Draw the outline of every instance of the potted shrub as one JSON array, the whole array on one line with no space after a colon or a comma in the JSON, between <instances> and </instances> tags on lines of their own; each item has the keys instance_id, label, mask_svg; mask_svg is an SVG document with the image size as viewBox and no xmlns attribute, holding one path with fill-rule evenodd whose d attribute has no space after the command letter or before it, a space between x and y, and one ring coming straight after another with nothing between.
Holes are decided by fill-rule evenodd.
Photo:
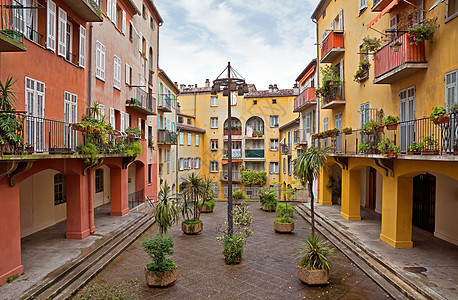
<instances>
[{"instance_id":1,"label":"potted shrub","mask_svg":"<svg viewBox=\"0 0 458 300\"><path fill-rule=\"evenodd\" d=\"M203 196L203 181L202 177L193 172L186 177L185 177L182 183L185 187L182 193L182 201L181 210L183 219L182 226L182 231L186 234L194 235L200 233L203 228L203 224L200 219L201 207L203 204L201 200Z\"/></svg>"},{"instance_id":2,"label":"potted shrub","mask_svg":"<svg viewBox=\"0 0 458 300\"><path fill-rule=\"evenodd\" d=\"M370 66L370 64L368 60L362 60L364 61L360 61L358 69L355 74L354 77L354 81L358 83L360 83L361 80L364 79L368 78L368 73Z\"/></svg>"},{"instance_id":3,"label":"potted shrub","mask_svg":"<svg viewBox=\"0 0 458 300\"><path fill-rule=\"evenodd\" d=\"M425 136L427 137L423 137L424 148L421 151L421 155L439 155L438 140L433 138L433 136Z\"/></svg>"},{"instance_id":4,"label":"potted shrub","mask_svg":"<svg viewBox=\"0 0 458 300\"><path fill-rule=\"evenodd\" d=\"M268 212L272 212L276 210L276 205L277 207L278 200L276 192L276 189L271 187L267 186L263 188L258 190L258 194L260 199L261 207L261 209Z\"/></svg>"},{"instance_id":5,"label":"potted shrub","mask_svg":"<svg viewBox=\"0 0 458 300\"><path fill-rule=\"evenodd\" d=\"M303 282L309 285L321 285L328 284L328 282L332 265L329 259L333 252L333 249L329 243L329 242L322 240L315 235L309 235L306 241L302 243L299 253L302 258L297 267L297 274L299 279Z\"/></svg>"},{"instance_id":6,"label":"potted shrub","mask_svg":"<svg viewBox=\"0 0 458 300\"><path fill-rule=\"evenodd\" d=\"M388 115L388 116L384 118L383 122L386 126L387 130L396 130L398 126L399 121L399 117L397 116Z\"/></svg>"},{"instance_id":7,"label":"potted shrub","mask_svg":"<svg viewBox=\"0 0 458 300\"><path fill-rule=\"evenodd\" d=\"M358 152L361 153L367 153L371 150L371 146L366 142L362 142L364 143L359 144L358 148Z\"/></svg>"},{"instance_id":8,"label":"potted shrub","mask_svg":"<svg viewBox=\"0 0 458 300\"><path fill-rule=\"evenodd\" d=\"M363 38L363 42L361 45L361 51L364 53L373 53L377 51L381 46L382 42L380 38L367 36Z\"/></svg>"},{"instance_id":9,"label":"potted shrub","mask_svg":"<svg viewBox=\"0 0 458 300\"><path fill-rule=\"evenodd\" d=\"M160 235L158 234L157 236L145 241L141 244L152 260L152 261L145 266L145 275L148 286L161 287L169 286L177 280L177 268L173 259L164 256L174 254L173 247L174 243L172 237Z\"/></svg>"},{"instance_id":10,"label":"potted shrub","mask_svg":"<svg viewBox=\"0 0 458 300\"><path fill-rule=\"evenodd\" d=\"M199 202L199 206L201 207L201 213L212 213L215 205L215 202L213 196L212 184L212 180L209 178L205 178L202 183L202 190L203 198L204 199Z\"/></svg>"},{"instance_id":11,"label":"potted shrub","mask_svg":"<svg viewBox=\"0 0 458 300\"><path fill-rule=\"evenodd\" d=\"M291 233L294 229L294 219L293 221L294 208L286 203L278 203L276 208L276 212L278 216L274 221L274 230L279 233Z\"/></svg>"},{"instance_id":12,"label":"potted shrub","mask_svg":"<svg viewBox=\"0 0 458 300\"><path fill-rule=\"evenodd\" d=\"M335 128L330 130L329 131L329 136L333 137L339 135L340 131L339 129Z\"/></svg>"},{"instance_id":13,"label":"potted shrub","mask_svg":"<svg viewBox=\"0 0 458 300\"><path fill-rule=\"evenodd\" d=\"M390 45L390 46L393 52L398 52L400 48L401 45L402 47L402 42L398 41L395 42Z\"/></svg>"},{"instance_id":14,"label":"potted shrub","mask_svg":"<svg viewBox=\"0 0 458 300\"><path fill-rule=\"evenodd\" d=\"M446 123L450 121L450 115L446 113L446 111L444 107L433 107L433 109L431 113L430 114L430 120L435 124L441 124Z\"/></svg>"},{"instance_id":15,"label":"potted shrub","mask_svg":"<svg viewBox=\"0 0 458 300\"><path fill-rule=\"evenodd\" d=\"M422 142L415 142L415 141L409 146L408 151L408 155L418 155L422 154L420 153L423 149L424 147L424 143Z\"/></svg>"},{"instance_id":16,"label":"potted shrub","mask_svg":"<svg viewBox=\"0 0 458 300\"><path fill-rule=\"evenodd\" d=\"M343 129L342 128L342 132L346 135L351 135L352 133L352 129L351 127L347 127Z\"/></svg>"},{"instance_id":17,"label":"potted shrub","mask_svg":"<svg viewBox=\"0 0 458 300\"><path fill-rule=\"evenodd\" d=\"M387 138L384 138L378 143L377 148L381 154L389 158L395 158L400 151L400 146L396 146L392 141Z\"/></svg>"},{"instance_id":18,"label":"potted shrub","mask_svg":"<svg viewBox=\"0 0 458 300\"><path fill-rule=\"evenodd\" d=\"M427 40L431 40L435 31L441 26L437 23L437 17L433 17L435 18L428 19L428 18L424 19L418 23L414 23L414 24L408 27L408 34L411 39L411 44L417 45Z\"/></svg>"},{"instance_id":19,"label":"potted shrub","mask_svg":"<svg viewBox=\"0 0 458 300\"><path fill-rule=\"evenodd\" d=\"M228 230L227 222L226 224L226 228L222 236L217 237L219 244L223 246L223 254L227 265L237 264L241 262L244 248L248 238L253 232L251 226L253 219L252 215L249 211L245 201L240 205L235 207L233 215L234 229L232 234Z\"/></svg>"},{"instance_id":20,"label":"potted shrub","mask_svg":"<svg viewBox=\"0 0 458 300\"><path fill-rule=\"evenodd\" d=\"M238 190L233 191L232 198L233 196L233 203L234 205L238 205L242 204L242 202L246 199L246 195L244 191L240 189Z\"/></svg>"}]
</instances>

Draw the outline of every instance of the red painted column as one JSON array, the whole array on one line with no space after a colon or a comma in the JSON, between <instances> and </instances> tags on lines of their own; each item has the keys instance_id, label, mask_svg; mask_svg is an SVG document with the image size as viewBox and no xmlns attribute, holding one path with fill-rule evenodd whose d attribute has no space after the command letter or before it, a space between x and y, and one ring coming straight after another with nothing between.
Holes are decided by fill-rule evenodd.
<instances>
[{"instance_id":1,"label":"red painted column","mask_svg":"<svg viewBox=\"0 0 458 300\"><path fill-rule=\"evenodd\" d=\"M21 263L21 245L20 222L20 210L19 183L12 187L9 186L7 176L0 181L0 263L0 285L4 284L9 276L23 273L23 267Z\"/></svg>"},{"instance_id":2,"label":"red painted column","mask_svg":"<svg viewBox=\"0 0 458 300\"><path fill-rule=\"evenodd\" d=\"M88 192L89 194L88 176L78 175L66 175L67 197L67 230L66 237L69 239L82 239L86 237L90 234L89 215L89 201Z\"/></svg>"},{"instance_id":3,"label":"red painted column","mask_svg":"<svg viewBox=\"0 0 458 300\"><path fill-rule=\"evenodd\" d=\"M124 169L116 167L112 167L110 170L111 182L111 211L110 215L115 216L123 216L129 212L128 201L128 169Z\"/></svg>"},{"instance_id":4,"label":"red painted column","mask_svg":"<svg viewBox=\"0 0 458 300\"><path fill-rule=\"evenodd\" d=\"M94 170L91 168L87 170L87 171L88 189L88 205L89 223L90 233L94 233L95 232L94 213L94 183L95 185L94 178Z\"/></svg>"}]
</instances>

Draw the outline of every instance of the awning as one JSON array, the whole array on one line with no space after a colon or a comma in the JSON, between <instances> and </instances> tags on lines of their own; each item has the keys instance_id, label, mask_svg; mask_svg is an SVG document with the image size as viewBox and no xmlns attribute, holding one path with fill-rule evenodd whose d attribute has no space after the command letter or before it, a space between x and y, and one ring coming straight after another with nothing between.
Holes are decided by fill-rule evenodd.
<instances>
[{"instance_id":1,"label":"awning","mask_svg":"<svg viewBox=\"0 0 458 300\"><path fill-rule=\"evenodd\" d=\"M241 159L234 159L233 158L232 163L236 163L243 162L243 160ZM223 165L228 164L228 160L227 159L223 159L222 162Z\"/></svg>"},{"instance_id":2,"label":"awning","mask_svg":"<svg viewBox=\"0 0 458 300\"><path fill-rule=\"evenodd\" d=\"M312 74L313 73L315 72L316 66L315 64L302 78L299 82L299 85L303 85L301 84L308 79Z\"/></svg>"},{"instance_id":3,"label":"awning","mask_svg":"<svg viewBox=\"0 0 458 300\"><path fill-rule=\"evenodd\" d=\"M433 5L428 11L429 12L435 8L438 4L443 2L445 0L437 0Z\"/></svg>"},{"instance_id":4,"label":"awning","mask_svg":"<svg viewBox=\"0 0 458 300\"><path fill-rule=\"evenodd\" d=\"M395 6L401 2L401 0L394 0L377 15L367 26L368 29L376 22L385 14L391 11Z\"/></svg>"}]
</instances>

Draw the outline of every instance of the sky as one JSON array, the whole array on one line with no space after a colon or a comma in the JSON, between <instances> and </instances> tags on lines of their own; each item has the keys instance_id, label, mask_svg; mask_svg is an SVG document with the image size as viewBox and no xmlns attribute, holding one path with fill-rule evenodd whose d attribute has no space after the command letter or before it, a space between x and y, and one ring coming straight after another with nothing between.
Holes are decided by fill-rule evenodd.
<instances>
[{"instance_id":1,"label":"sky","mask_svg":"<svg viewBox=\"0 0 458 300\"><path fill-rule=\"evenodd\" d=\"M316 55L315 38L315 25L309 18L320 0L161 0L154 0L164 22L160 30L159 67L164 70L171 79L181 84L203 86L207 78L213 81L226 67L229 60L233 68L245 78L247 83L254 83L258 91L268 89L269 84L277 84L279 88L292 88L298 75Z\"/></svg>"}]
</instances>

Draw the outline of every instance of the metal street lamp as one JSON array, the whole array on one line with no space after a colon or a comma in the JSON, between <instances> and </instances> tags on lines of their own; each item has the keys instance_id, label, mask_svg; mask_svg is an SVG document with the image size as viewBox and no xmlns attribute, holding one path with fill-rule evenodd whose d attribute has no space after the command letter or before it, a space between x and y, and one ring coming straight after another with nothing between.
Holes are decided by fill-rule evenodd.
<instances>
[{"instance_id":1,"label":"metal street lamp","mask_svg":"<svg viewBox=\"0 0 458 300\"><path fill-rule=\"evenodd\" d=\"M230 62L228 62L228 66L226 68L213 82L213 86L211 92L212 95L216 95L223 87L223 95L228 97L228 159L228 210L227 214L228 222L228 232L231 236L233 233L233 223L232 210L233 206L232 195L232 126L231 103L231 96L232 92L237 92L239 96L243 96L244 94L248 92L248 86L245 82L245 79L237 72L231 67Z\"/></svg>"}]
</instances>

